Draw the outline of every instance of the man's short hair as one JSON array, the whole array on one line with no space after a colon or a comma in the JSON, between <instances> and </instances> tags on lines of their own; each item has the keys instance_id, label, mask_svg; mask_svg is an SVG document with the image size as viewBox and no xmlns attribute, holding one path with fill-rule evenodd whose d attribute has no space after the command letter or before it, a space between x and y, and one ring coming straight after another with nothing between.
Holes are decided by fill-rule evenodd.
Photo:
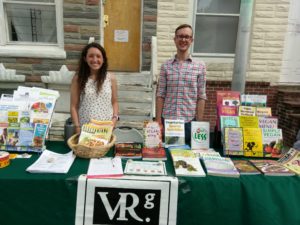
<instances>
[{"instance_id":1,"label":"man's short hair","mask_svg":"<svg viewBox=\"0 0 300 225\"><path fill-rule=\"evenodd\" d=\"M193 29L191 25L187 24L182 24L178 26L175 30L175 36L177 32L177 31L183 28L190 28L192 31L193 33Z\"/></svg>"}]
</instances>

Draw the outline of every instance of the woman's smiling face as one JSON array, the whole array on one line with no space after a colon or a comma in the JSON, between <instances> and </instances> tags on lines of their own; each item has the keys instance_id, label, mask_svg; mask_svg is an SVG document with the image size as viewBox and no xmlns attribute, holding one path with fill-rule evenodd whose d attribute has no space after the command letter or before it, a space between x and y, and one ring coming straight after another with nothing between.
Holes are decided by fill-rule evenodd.
<instances>
[{"instance_id":1,"label":"woman's smiling face","mask_svg":"<svg viewBox=\"0 0 300 225\"><path fill-rule=\"evenodd\" d=\"M91 72L93 72L98 71L101 67L103 63L103 57L101 52L98 48L92 47L90 48L89 48L87 53L86 58L85 57L87 63L90 68Z\"/></svg>"}]
</instances>

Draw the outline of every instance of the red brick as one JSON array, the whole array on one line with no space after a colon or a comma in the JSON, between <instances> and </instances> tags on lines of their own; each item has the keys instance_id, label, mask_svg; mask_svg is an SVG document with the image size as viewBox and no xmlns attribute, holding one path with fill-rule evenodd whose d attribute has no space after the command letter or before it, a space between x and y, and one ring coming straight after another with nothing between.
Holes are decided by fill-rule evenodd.
<instances>
[{"instance_id":1,"label":"red brick","mask_svg":"<svg viewBox=\"0 0 300 225\"><path fill-rule=\"evenodd\" d=\"M75 25L65 25L64 27L64 31L67 32L79 32L79 26Z\"/></svg>"},{"instance_id":2,"label":"red brick","mask_svg":"<svg viewBox=\"0 0 300 225\"><path fill-rule=\"evenodd\" d=\"M86 5L99 5L99 0L86 0Z\"/></svg>"}]
</instances>

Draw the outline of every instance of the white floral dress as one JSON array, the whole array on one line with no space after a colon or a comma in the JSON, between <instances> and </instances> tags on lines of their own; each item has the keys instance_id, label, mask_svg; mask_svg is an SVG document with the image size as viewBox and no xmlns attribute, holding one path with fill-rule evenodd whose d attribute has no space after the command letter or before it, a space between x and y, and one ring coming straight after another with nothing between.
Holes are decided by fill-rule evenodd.
<instances>
[{"instance_id":1,"label":"white floral dress","mask_svg":"<svg viewBox=\"0 0 300 225\"><path fill-rule=\"evenodd\" d=\"M97 89L96 82L92 79L89 78L86 84L84 91L81 95L80 98L79 113L79 117L80 125L87 123L92 119L101 120L111 120L113 115L112 101L112 97L111 78L109 73L108 73L101 89L99 93L97 93Z\"/></svg>"}]
</instances>

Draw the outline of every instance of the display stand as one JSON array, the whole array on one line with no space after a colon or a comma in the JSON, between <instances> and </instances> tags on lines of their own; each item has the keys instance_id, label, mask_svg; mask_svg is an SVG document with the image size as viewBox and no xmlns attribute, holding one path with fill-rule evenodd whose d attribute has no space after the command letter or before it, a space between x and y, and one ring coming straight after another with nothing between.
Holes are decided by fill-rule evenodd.
<instances>
[{"instance_id":1,"label":"display stand","mask_svg":"<svg viewBox=\"0 0 300 225\"><path fill-rule=\"evenodd\" d=\"M13 95L10 96L6 94L2 95L0 101L0 150L16 152L42 152L45 148L45 141L49 128L50 127L56 101L59 96L57 91L33 87L33 88L19 86L17 90L15 90Z\"/></svg>"}]
</instances>

